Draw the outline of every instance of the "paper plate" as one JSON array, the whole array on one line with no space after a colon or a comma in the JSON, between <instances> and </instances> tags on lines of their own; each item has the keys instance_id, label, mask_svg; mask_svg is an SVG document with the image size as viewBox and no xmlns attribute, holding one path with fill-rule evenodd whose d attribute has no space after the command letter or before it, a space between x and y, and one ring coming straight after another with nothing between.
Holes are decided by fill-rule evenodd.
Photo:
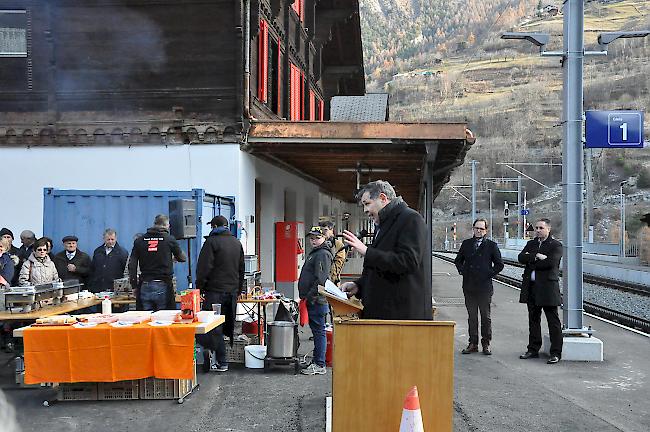
<instances>
[{"instance_id":1,"label":"paper plate","mask_svg":"<svg viewBox=\"0 0 650 432\"><path fill-rule=\"evenodd\" d=\"M152 326L168 326L172 324L174 322L170 321L161 321L155 320L157 321L153 321L149 322L149 325Z\"/></svg>"},{"instance_id":2,"label":"paper plate","mask_svg":"<svg viewBox=\"0 0 650 432\"><path fill-rule=\"evenodd\" d=\"M89 328L97 326L97 323L89 322L79 322L75 324L74 323L73 327L78 328Z\"/></svg>"},{"instance_id":3,"label":"paper plate","mask_svg":"<svg viewBox=\"0 0 650 432\"><path fill-rule=\"evenodd\" d=\"M118 321L110 324L112 327L120 328L118 327L128 327L133 326L134 323L132 322L122 322Z\"/></svg>"}]
</instances>

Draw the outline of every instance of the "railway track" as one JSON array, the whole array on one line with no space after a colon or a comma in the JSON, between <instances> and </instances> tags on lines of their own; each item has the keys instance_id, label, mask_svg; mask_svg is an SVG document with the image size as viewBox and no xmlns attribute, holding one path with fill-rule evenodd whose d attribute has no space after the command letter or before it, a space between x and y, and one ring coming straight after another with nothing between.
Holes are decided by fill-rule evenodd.
<instances>
[{"instance_id":1,"label":"railway track","mask_svg":"<svg viewBox=\"0 0 650 432\"><path fill-rule=\"evenodd\" d=\"M613 321L628 327L633 328L646 333L650 333L650 320L643 317L635 316L588 301L583 301L583 305L584 311L593 315ZM644 289L640 290L634 289L637 287L630 288L629 286L619 287L622 284L607 279L604 283L595 281L603 278L592 278L588 281L586 276L584 282L605 286L612 289L621 290L645 296L649 296L650 292ZM521 289L522 280L514 277L498 274L494 279ZM432 256L453 263L454 259L448 256L442 255L435 252ZM515 263L508 261L504 261L505 265L517 267L524 267L519 263Z\"/></svg>"}]
</instances>

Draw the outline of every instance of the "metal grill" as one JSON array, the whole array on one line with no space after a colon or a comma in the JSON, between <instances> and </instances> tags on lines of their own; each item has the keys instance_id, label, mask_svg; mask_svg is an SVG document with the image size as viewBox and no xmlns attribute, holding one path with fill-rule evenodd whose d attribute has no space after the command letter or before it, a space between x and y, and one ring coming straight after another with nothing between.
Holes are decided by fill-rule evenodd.
<instances>
[{"instance_id":1,"label":"metal grill","mask_svg":"<svg viewBox=\"0 0 650 432\"><path fill-rule=\"evenodd\" d=\"M466 300L462 297L451 297L449 298L436 298L435 301L435 305L438 306L457 306L464 305Z\"/></svg>"}]
</instances>

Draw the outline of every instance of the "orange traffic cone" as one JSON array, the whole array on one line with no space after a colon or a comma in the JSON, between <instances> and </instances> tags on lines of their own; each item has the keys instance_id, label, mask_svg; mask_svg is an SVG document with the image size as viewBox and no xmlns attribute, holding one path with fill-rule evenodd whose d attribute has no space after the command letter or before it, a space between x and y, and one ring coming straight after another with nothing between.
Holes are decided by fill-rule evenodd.
<instances>
[{"instance_id":1,"label":"orange traffic cone","mask_svg":"<svg viewBox=\"0 0 650 432\"><path fill-rule=\"evenodd\" d=\"M404 402L399 432L424 432L423 422L420 407L418 392L416 386L413 386L408 392Z\"/></svg>"}]
</instances>

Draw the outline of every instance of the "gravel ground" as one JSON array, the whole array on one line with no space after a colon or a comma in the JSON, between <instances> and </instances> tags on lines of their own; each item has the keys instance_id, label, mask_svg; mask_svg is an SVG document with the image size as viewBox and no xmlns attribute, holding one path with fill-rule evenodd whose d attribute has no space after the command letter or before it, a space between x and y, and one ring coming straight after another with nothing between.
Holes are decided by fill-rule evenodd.
<instances>
[{"instance_id":1,"label":"gravel ground","mask_svg":"<svg viewBox=\"0 0 650 432\"><path fill-rule=\"evenodd\" d=\"M650 296L644 296L597 285L587 283L583 285L583 299L589 302L628 314L646 319L650 319ZM523 272L523 268L507 265L501 273L502 275L520 279ZM455 257L455 254L446 253L444 256Z\"/></svg>"}]
</instances>

